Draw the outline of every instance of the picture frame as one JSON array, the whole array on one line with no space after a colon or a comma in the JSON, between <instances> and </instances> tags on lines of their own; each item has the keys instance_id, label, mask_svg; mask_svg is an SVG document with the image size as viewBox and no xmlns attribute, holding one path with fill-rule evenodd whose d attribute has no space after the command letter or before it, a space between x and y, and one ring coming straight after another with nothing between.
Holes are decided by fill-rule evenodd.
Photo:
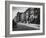
<instances>
[{"instance_id":1,"label":"picture frame","mask_svg":"<svg viewBox=\"0 0 46 38\"><path fill-rule=\"evenodd\" d=\"M18 37L18 36L33 36L33 35L44 35L45 34L45 16L44 15L45 15L45 3L40 3L40 2L38 3L37 2L23 2L22 1L20 2L20 1L5 1L5 37ZM21 26L18 26L18 28L16 26L13 26L15 24L16 25L16 23L13 23L14 21L11 20L14 19L15 15L17 15L17 12L20 12L20 13L24 11L24 13L27 13L28 11L26 12L24 10L28 9L29 10L31 9L31 10L35 10L36 9L36 10L39 9L38 12L36 11L40 16L39 16L39 19L36 20L40 20L40 22L34 23L35 22L31 23L31 26L30 26L30 24L24 23L24 24L19 22L19 23L17 22L18 25L20 24L21 25L23 24L23 25L25 24L26 26L29 26L29 27L25 27L25 26L23 26L21 27ZM31 28L29 28L29 27L34 27L31 29ZM34 15L35 15L35 11L34 11ZM39 26L37 27L37 25ZM15 29L14 27L16 27ZM31 19L30 20L32 21ZM35 24L33 25L33 24ZM25 28L27 28L25 29ZM37 14L36 14L37 15ZM18 19L17 19L18 20ZM27 21L28 22L28 21ZM28 28L29 28L29 29ZM15 30L16 29L16 30Z\"/></svg>"}]
</instances>

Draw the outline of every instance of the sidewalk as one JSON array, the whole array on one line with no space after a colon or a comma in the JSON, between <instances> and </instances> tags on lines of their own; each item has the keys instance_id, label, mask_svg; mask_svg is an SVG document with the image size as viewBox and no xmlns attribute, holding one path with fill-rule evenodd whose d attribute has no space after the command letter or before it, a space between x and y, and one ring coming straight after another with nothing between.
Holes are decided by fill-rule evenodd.
<instances>
[{"instance_id":1,"label":"sidewalk","mask_svg":"<svg viewBox=\"0 0 46 38\"><path fill-rule=\"evenodd\" d=\"M30 23L31 24L25 23L18 23L18 25L21 25L31 27L38 29L40 29L40 25L36 24L32 24Z\"/></svg>"}]
</instances>

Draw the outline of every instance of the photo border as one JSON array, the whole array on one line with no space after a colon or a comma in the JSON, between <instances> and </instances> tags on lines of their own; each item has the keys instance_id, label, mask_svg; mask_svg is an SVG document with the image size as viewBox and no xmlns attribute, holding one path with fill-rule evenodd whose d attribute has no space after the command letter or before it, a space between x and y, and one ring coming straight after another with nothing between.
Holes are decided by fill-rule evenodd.
<instances>
[{"instance_id":1,"label":"photo border","mask_svg":"<svg viewBox=\"0 0 46 38\"><path fill-rule=\"evenodd\" d=\"M5 37L15 37L22 36L26 36L39 35L44 35L45 33L45 15L44 17L45 13L45 3L41 3L31 2L24 2L20 1L22 2L18 1L5 1ZM10 4L17 4L30 5L42 5L43 7L43 33L39 33L27 34L14 34L14 35L9 33L11 32L9 31L10 29L9 25L10 27Z\"/></svg>"},{"instance_id":2,"label":"photo border","mask_svg":"<svg viewBox=\"0 0 46 38\"><path fill-rule=\"evenodd\" d=\"M43 11L43 6L37 5L39 6L35 5L24 5L22 6L22 3L21 5L19 4L10 4L10 34L19 34L30 33L39 33L43 32L43 28L42 30L43 26L43 22L42 17L43 19L42 15L43 17L43 13L42 9ZM30 8L28 7L32 8L30 7L35 8L40 8L40 22L41 20L39 30L34 30L30 31L32 30L20 31L12 31L12 7L18 7L16 6L21 7L27 7ZM36 29L37 29L37 28L36 27Z\"/></svg>"}]
</instances>

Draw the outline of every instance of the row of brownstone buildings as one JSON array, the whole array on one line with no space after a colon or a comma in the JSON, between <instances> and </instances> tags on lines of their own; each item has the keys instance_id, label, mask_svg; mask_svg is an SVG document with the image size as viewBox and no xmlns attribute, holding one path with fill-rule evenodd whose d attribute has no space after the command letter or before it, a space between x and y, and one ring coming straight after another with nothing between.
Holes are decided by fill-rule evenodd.
<instances>
[{"instance_id":1,"label":"row of brownstone buildings","mask_svg":"<svg viewBox=\"0 0 46 38\"><path fill-rule=\"evenodd\" d=\"M24 12L18 12L16 17L14 18L16 18L16 22L28 23L26 22L30 23L33 23L40 24L40 8L29 8Z\"/></svg>"}]
</instances>

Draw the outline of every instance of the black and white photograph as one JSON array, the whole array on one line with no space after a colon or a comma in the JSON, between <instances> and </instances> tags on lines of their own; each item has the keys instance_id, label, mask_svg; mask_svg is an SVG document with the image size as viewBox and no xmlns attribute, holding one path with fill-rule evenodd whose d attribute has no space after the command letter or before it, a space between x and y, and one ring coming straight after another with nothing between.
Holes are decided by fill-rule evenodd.
<instances>
[{"instance_id":1,"label":"black and white photograph","mask_svg":"<svg viewBox=\"0 0 46 38\"><path fill-rule=\"evenodd\" d=\"M39 33L39 32L42 32L43 30L42 28L43 28L43 17L42 17L43 13L42 10L43 10L43 7L39 5L37 6L37 5L21 5L21 4L20 5L19 4L12 4L10 5L10 31L11 31L11 33L13 33L14 34L15 33L15 34L18 34L18 33L20 34L21 33L22 34L22 33L26 33L27 31L28 33ZM29 32L30 31L30 32Z\"/></svg>"},{"instance_id":2,"label":"black and white photograph","mask_svg":"<svg viewBox=\"0 0 46 38\"><path fill-rule=\"evenodd\" d=\"M29 32L29 33L31 32L31 33L34 33L35 32L37 33L37 32L42 32L42 28L43 28L43 21L42 21L42 18L43 18L42 15L44 14L42 13L42 6L37 6L37 5L19 5L19 4L12 4L10 5L10 31L13 31L11 33L13 33L14 34L14 32L21 33L22 30L22 33L26 33L26 32ZM30 32L29 31L30 31Z\"/></svg>"},{"instance_id":3,"label":"black and white photograph","mask_svg":"<svg viewBox=\"0 0 46 38\"><path fill-rule=\"evenodd\" d=\"M31 30L40 30L40 8L34 8L28 7L30 8L24 7L12 7L12 19L13 17L12 22L12 30L14 31L18 31Z\"/></svg>"}]
</instances>

